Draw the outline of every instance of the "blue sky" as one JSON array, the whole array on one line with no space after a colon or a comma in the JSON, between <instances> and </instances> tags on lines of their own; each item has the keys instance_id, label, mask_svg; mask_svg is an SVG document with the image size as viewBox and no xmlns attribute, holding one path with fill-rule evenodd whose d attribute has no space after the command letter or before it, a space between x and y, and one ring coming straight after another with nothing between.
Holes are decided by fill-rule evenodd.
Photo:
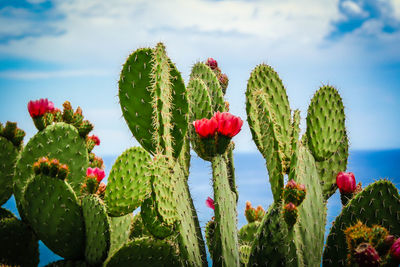
<instances>
[{"instance_id":1,"label":"blue sky","mask_svg":"<svg viewBox=\"0 0 400 267\"><path fill-rule=\"evenodd\" d=\"M96 150L100 154L119 154L128 147L137 144L121 116L117 95L117 83L122 64L131 52L140 47L153 46L160 41L164 42L171 57L187 82L191 67L197 61L212 57L217 59L221 68L231 78L227 96L231 104L231 112L246 119L244 93L251 69L263 62L272 65L279 73L287 89L292 109L301 108L304 128L307 107L314 92L323 84L334 85L339 89L346 107L347 123L352 149L387 149L400 147L400 106L400 0L336 1L318 0L223 1L174 0L134 1L119 0L107 1L81 0L46 1L40 0L0 0L0 122L15 121L27 132L27 139L36 133L26 108L28 100L46 97L59 106L66 100L70 100L74 107L81 106L85 116L95 123L95 132L103 142ZM242 133L235 137L237 152L249 152L256 151L246 124Z\"/></svg>"}]
</instances>

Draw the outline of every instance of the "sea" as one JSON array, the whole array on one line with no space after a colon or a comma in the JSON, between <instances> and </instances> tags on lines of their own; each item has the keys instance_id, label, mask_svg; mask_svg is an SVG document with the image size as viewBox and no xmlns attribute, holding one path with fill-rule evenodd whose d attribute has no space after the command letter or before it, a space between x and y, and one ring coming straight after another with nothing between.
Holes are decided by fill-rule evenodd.
<instances>
[{"instance_id":1,"label":"sea","mask_svg":"<svg viewBox=\"0 0 400 267\"><path fill-rule=\"evenodd\" d=\"M244 214L245 205L246 201L250 201L254 207L261 205L266 211L273 200L266 168L265 161L260 153L236 153L234 157L236 180L239 193L238 209L238 229L247 223ZM391 150L356 150L350 151L347 171L354 172L357 181L362 183L363 187L377 180L385 178L393 182L398 189L400 189L400 149L395 149ZM213 197L211 180L212 174L211 164L192 154L190 171L189 184L190 189L204 235L204 230L206 223L210 220L213 215L213 210L204 205L207 197ZM326 237L335 218L340 214L341 208L340 196L337 191L328 201L328 209L326 229ZM39 243L40 257L40 262L39 266L44 266L49 263L62 258L53 253L40 241ZM102 156L106 167L106 174L110 171L111 167L118 155L113 156ZM16 214L18 214L13 196L3 207L10 210Z\"/></svg>"}]
</instances>

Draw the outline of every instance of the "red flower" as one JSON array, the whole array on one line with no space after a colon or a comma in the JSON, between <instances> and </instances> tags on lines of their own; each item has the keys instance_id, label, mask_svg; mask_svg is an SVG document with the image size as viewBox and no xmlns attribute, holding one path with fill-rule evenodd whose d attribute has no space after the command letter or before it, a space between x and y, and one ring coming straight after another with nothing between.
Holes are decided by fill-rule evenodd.
<instances>
[{"instance_id":1,"label":"red flower","mask_svg":"<svg viewBox=\"0 0 400 267\"><path fill-rule=\"evenodd\" d=\"M92 140L93 140L93 141L97 146L100 145L100 140L98 136L94 135L87 137Z\"/></svg>"},{"instance_id":2,"label":"red flower","mask_svg":"<svg viewBox=\"0 0 400 267\"><path fill-rule=\"evenodd\" d=\"M210 208L214 210L215 208L214 204L214 200L212 198L208 197L206 201L206 205Z\"/></svg>"},{"instance_id":3,"label":"red flower","mask_svg":"<svg viewBox=\"0 0 400 267\"><path fill-rule=\"evenodd\" d=\"M233 115L227 112L223 112L223 113L219 112L215 113L214 117L218 122L218 128L217 130L219 134L230 137L231 138L233 137L240 132L243 122L240 118Z\"/></svg>"},{"instance_id":4,"label":"red flower","mask_svg":"<svg viewBox=\"0 0 400 267\"><path fill-rule=\"evenodd\" d=\"M217 130L218 124L217 120L214 118L208 119L204 118L200 120L198 120L193 122L193 124L197 133L199 134L201 138L205 138L213 136Z\"/></svg>"},{"instance_id":5,"label":"red flower","mask_svg":"<svg viewBox=\"0 0 400 267\"><path fill-rule=\"evenodd\" d=\"M211 68L213 70L217 68L218 66L218 64L216 60L212 58L208 58L205 64Z\"/></svg>"},{"instance_id":6,"label":"red flower","mask_svg":"<svg viewBox=\"0 0 400 267\"><path fill-rule=\"evenodd\" d=\"M54 109L54 103L50 101L49 102L47 98L45 99L41 99L34 101L29 101L28 106L28 110L32 118L36 118L36 117L44 115L47 112L52 112Z\"/></svg>"},{"instance_id":7,"label":"red flower","mask_svg":"<svg viewBox=\"0 0 400 267\"><path fill-rule=\"evenodd\" d=\"M97 168L98 167L94 168L89 167L87 170L86 175L89 177L97 178L95 179L99 182L105 177L105 173L104 170Z\"/></svg>"},{"instance_id":8,"label":"red flower","mask_svg":"<svg viewBox=\"0 0 400 267\"><path fill-rule=\"evenodd\" d=\"M390 249L390 253L391 257L395 259L396 261L400 262L400 238L398 238L393 244Z\"/></svg>"},{"instance_id":9,"label":"red flower","mask_svg":"<svg viewBox=\"0 0 400 267\"><path fill-rule=\"evenodd\" d=\"M354 192L356 188L356 182L354 174L351 172L346 173L344 172L339 172L336 178L336 183L340 191L340 193L345 194L349 194Z\"/></svg>"}]
</instances>

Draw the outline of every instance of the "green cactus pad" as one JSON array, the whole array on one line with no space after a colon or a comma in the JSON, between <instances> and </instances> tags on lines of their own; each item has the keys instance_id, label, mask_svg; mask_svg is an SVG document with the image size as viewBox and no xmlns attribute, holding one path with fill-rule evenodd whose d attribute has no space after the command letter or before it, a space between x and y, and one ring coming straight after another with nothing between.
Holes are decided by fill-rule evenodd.
<instances>
[{"instance_id":1,"label":"green cactus pad","mask_svg":"<svg viewBox=\"0 0 400 267\"><path fill-rule=\"evenodd\" d=\"M238 238L236 224L236 218L237 214L236 207L236 196L234 192L232 192L229 182L227 165L223 155L218 155L212 159L213 179L214 197L215 205L215 221L217 222L215 230L215 250L213 254L220 256L213 260L217 266L239 266Z\"/></svg>"},{"instance_id":2,"label":"green cactus pad","mask_svg":"<svg viewBox=\"0 0 400 267\"><path fill-rule=\"evenodd\" d=\"M134 211L135 209L139 207L144 200L150 196L151 190L150 178L147 174L151 158L147 151L140 147L132 147L124 152L124 153L117 158L110 172L104 200L107 205L108 213L112 216L121 216Z\"/></svg>"},{"instance_id":3,"label":"green cactus pad","mask_svg":"<svg viewBox=\"0 0 400 267\"><path fill-rule=\"evenodd\" d=\"M190 111L190 123L197 120L204 118L210 119L213 116L214 110L211 103L211 98L208 92L207 87L204 81L198 78L193 78L195 79L191 79L187 87L188 92L188 96Z\"/></svg>"},{"instance_id":4,"label":"green cactus pad","mask_svg":"<svg viewBox=\"0 0 400 267\"><path fill-rule=\"evenodd\" d=\"M268 119L272 124L274 133L274 137L278 143L282 159L286 161L290 160L291 152L290 146L291 142L291 112L286 91L277 73L270 66L263 64L259 64L252 72L248 81L246 94L247 100L247 105L246 103L249 124L252 130L253 137L260 151L266 156L263 152L269 137L264 128L270 127L269 123L265 124L264 113L267 113Z\"/></svg>"},{"instance_id":5,"label":"green cactus pad","mask_svg":"<svg viewBox=\"0 0 400 267\"><path fill-rule=\"evenodd\" d=\"M173 173L174 173L176 181L176 186L174 194L174 198L178 200L176 206L179 219L177 223L177 230L179 234L178 236L181 258L185 260L187 266L201 266L205 267L208 266L206 256L206 251L201 230L196 212L187 182L187 177L184 171L185 167L183 167L179 164L175 164Z\"/></svg>"},{"instance_id":6,"label":"green cactus pad","mask_svg":"<svg viewBox=\"0 0 400 267\"><path fill-rule=\"evenodd\" d=\"M282 195L282 190L284 182L283 169L284 169L283 160L284 155L280 149L274 128L274 124L270 119L270 114L268 110L269 109L259 110L259 107L265 106L266 102L261 98L251 94L251 90L247 90L246 95L247 96L246 100L247 120L249 124L253 139L264 158L265 158L272 192L275 201L279 201Z\"/></svg>"},{"instance_id":7,"label":"green cactus pad","mask_svg":"<svg viewBox=\"0 0 400 267\"><path fill-rule=\"evenodd\" d=\"M82 210L78 203L78 200L71 186L65 181L55 178L43 175L39 175L30 180L27 186L24 194L26 217L30 225L40 240L55 253L67 259L80 259L84 257L85 245L85 236L84 223L82 215Z\"/></svg>"},{"instance_id":8,"label":"green cactus pad","mask_svg":"<svg viewBox=\"0 0 400 267\"><path fill-rule=\"evenodd\" d=\"M293 241L294 234L293 230L288 232L288 228L282 217L282 202L274 202L268 210L262 221L257 233L257 237L253 243L249 260L248 266L300 266L303 264L302 260L297 253L297 250Z\"/></svg>"},{"instance_id":9,"label":"green cactus pad","mask_svg":"<svg viewBox=\"0 0 400 267\"><path fill-rule=\"evenodd\" d=\"M178 215L176 210L177 200L174 195L174 191L176 188L176 180L173 174L173 167L170 163L168 157L161 155L156 155L153 160L152 164L150 165L149 176L151 175L152 195L157 213L160 217L166 224L171 225L178 219Z\"/></svg>"},{"instance_id":10,"label":"green cactus pad","mask_svg":"<svg viewBox=\"0 0 400 267\"><path fill-rule=\"evenodd\" d=\"M327 239L323 256L323 266L345 266L348 252L345 235L343 231L349 227L355 224L358 220L370 227L376 224L385 227L393 236L400 236L400 197L397 189L389 180L380 180L365 188L362 192L358 193L342 210L341 214L335 220Z\"/></svg>"},{"instance_id":11,"label":"green cactus pad","mask_svg":"<svg viewBox=\"0 0 400 267\"><path fill-rule=\"evenodd\" d=\"M295 240L296 245L303 257L305 267L306 266L319 266L321 260L325 229L326 217L326 205L321 186L314 159L306 147L300 145L298 153L297 166L295 166L296 176L295 180L297 183L305 185L306 191L306 196L303 202L298 208L298 212L299 216L298 221L295 225L297 237Z\"/></svg>"},{"instance_id":12,"label":"green cactus pad","mask_svg":"<svg viewBox=\"0 0 400 267\"><path fill-rule=\"evenodd\" d=\"M215 112L219 111L224 113L225 109L225 104L223 96L223 92L217 77L210 67L209 67L203 63L199 62L194 65L190 77L191 80L197 78L202 80L205 84L208 91L212 106L212 110Z\"/></svg>"},{"instance_id":13,"label":"green cactus pad","mask_svg":"<svg viewBox=\"0 0 400 267\"><path fill-rule=\"evenodd\" d=\"M169 236L174 233L174 225L169 225L165 223L159 215L156 208L153 198L150 197L143 202L141 207L141 211L140 213L144 224L147 229L151 234L157 238L162 239L163 239Z\"/></svg>"},{"instance_id":14,"label":"green cactus pad","mask_svg":"<svg viewBox=\"0 0 400 267\"><path fill-rule=\"evenodd\" d=\"M119 95L122 112L129 127L132 133L141 145L148 151L153 154L160 149L169 153L173 153L174 157L178 157L183 144L182 140L185 135L187 128L187 111L188 107L185 87L180 74L174 65L167 56L163 45L160 42L155 49L146 48L137 50L129 56L123 67L119 84Z\"/></svg>"},{"instance_id":15,"label":"green cactus pad","mask_svg":"<svg viewBox=\"0 0 400 267\"><path fill-rule=\"evenodd\" d=\"M338 149L346 134L344 108L341 97L336 89L330 86L323 86L317 91L312 99L308 109L307 120L307 128L306 133L309 147L313 155L317 161L324 161L333 155Z\"/></svg>"},{"instance_id":16,"label":"green cactus pad","mask_svg":"<svg viewBox=\"0 0 400 267\"><path fill-rule=\"evenodd\" d=\"M86 262L92 265L101 264L107 257L110 247L110 225L106 209L104 205L102 200L95 195L87 195L82 198L82 206L83 216L85 223L86 242L85 255Z\"/></svg>"},{"instance_id":17,"label":"green cactus pad","mask_svg":"<svg viewBox=\"0 0 400 267\"><path fill-rule=\"evenodd\" d=\"M336 191L337 187L336 182L336 177L339 172L343 172L347 170L348 154L349 156L348 149L348 139L346 134L343 140L339 146L337 151L329 158L324 161L316 161L316 165L320 178L323 187L323 191L325 199L329 199Z\"/></svg>"},{"instance_id":18,"label":"green cactus pad","mask_svg":"<svg viewBox=\"0 0 400 267\"><path fill-rule=\"evenodd\" d=\"M129 241L130 229L131 224L133 216L131 212L128 214L123 216L117 217L110 217L111 239L111 243L109 253L109 255L111 255L123 245L127 242Z\"/></svg>"},{"instance_id":19,"label":"green cactus pad","mask_svg":"<svg viewBox=\"0 0 400 267\"><path fill-rule=\"evenodd\" d=\"M130 231L129 238L131 239L140 238L146 236L151 236L150 232L146 229L143 223L141 215L138 213L133 217L132 222L130 227Z\"/></svg>"},{"instance_id":20,"label":"green cactus pad","mask_svg":"<svg viewBox=\"0 0 400 267\"><path fill-rule=\"evenodd\" d=\"M166 241L153 239L148 237L141 238L135 239L127 243L112 255L110 259L106 262L105 266L110 267L117 266L115 267L126 266L181 266L179 258L178 253L175 247Z\"/></svg>"},{"instance_id":21,"label":"green cactus pad","mask_svg":"<svg viewBox=\"0 0 400 267\"><path fill-rule=\"evenodd\" d=\"M154 131L152 118L153 108L150 104L152 101L152 96L147 89L150 86L152 77L152 70L154 65L153 58L153 49L147 48L137 50L130 55L125 63L121 72L121 76L119 82L119 97L123 115L132 133L141 145L148 151L152 153L156 150L156 146L152 141Z\"/></svg>"},{"instance_id":22,"label":"green cactus pad","mask_svg":"<svg viewBox=\"0 0 400 267\"><path fill-rule=\"evenodd\" d=\"M215 224L216 224L214 220L210 220L206 225L205 230L205 235L208 249L210 253L211 259L215 259L213 258L217 255L214 255L214 252L216 252L215 242Z\"/></svg>"},{"instance_id":23,"label":"green cactus pad","mask_svg":"<svg viewBox=\"0 0 400 267\"><path fill-rule=\"evenodd\" d=\"M0 265L4 264L7 266L37 266L39 263L39 254L38 241L34 234L31 230L28 225L16 218L11 214L6 215L7 212L2 212L4 217L0 217Z\"/></svg>"},{"instance_id":24,"label":"green cactus pad","mask_svg":"<svg viewBox=\"0 0 400 267\"><path fill-rule=\"evenodd\" d=\"M30 178L32 177L33 172L32 165L41 157L47 156L50 158L56 158L62 163L68 165L69 173L67 180L76 194L80 196L80 189L86 175L86 171L88 164L88 155L85 142L79 135L78 131L71 125L63 123L57 123L47 127L32 137L23 150L16 164L16 170L14 178L14 193L19 211L22 217L25 212L22 211L23 205L23 191Z\"/></svg>"},{"instance_id":25,"label":"green cactus pad","mask_svg":"<svg viewBox=\"0 0 400 267\"><path fill-rule=\"evenodd\" d=\"M11 196L13 192L13 179L15 167L16 162L19 151L11 142L4 138L0 137L0 194L0 206L4 204Z\"/></svg>"},{"instance_id":26,"label":"green cactus pad","mask_svg":"<svg viewBox=\"0 0 400 267\"><path fill-rule=\"evenodd\" d=\"M61 260L59 261L53 262L45 266L46 267L88 267L90 266L83 261L79 261L65 260Z\"/></svg>"}]
</instances>

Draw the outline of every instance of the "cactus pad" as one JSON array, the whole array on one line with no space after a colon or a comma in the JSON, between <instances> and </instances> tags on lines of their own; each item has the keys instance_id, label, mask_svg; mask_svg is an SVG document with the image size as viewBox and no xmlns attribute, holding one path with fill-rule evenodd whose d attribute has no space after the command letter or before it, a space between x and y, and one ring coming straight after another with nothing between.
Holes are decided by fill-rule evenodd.
<instances>
[{"instance_id":1,"label":"cactus pad","mask_svg":"<svg viewBox=\"0 0 400 267\"><path fill-rule=\"evenodd\" d=\"M211 99L212 109L215 112L219 111L224 113L225 109L225 103L223 97L223 92L217 77L210 67L209 67L203 63L199 62L194 65L190 76L190 80L197 79L195 78L202 80L206 86L210 99Z\"/></svg>"},{"instance_id":2,"label":"cactus pad","mask_svg":"<svg viewBox=\"0 0 400 267\"><path fill-rule=\"evenodd\" d=\"M24 194L26 217L37 236L55 253L67 259L78 259L83 258L85 249L85 233L81 207L79 206L77 197L69 184L65 181L44 175L40 175L31 179L27 186Z\"/></svg>"},{"instance_id":3,"label":"cactus pad","mask_svg":"<svg viewBox=\"0 0 400 267\"><path fill-rule=\"evenodd\" d=\"M135 239L127 243L112 255L105 265L106 267L121 266L180 266L179 256L175 247L166 241L153 239L148 237L141 238Z\"/></svg>"},{"instance_id":4,"label":"cactus pad","mask_svg":"<svg viewBox=\"0 0 400 267\"><path fill-rule=\"evenodd\" d=\"M88 155L85 142L79 135L78 131L71 125L63 123L57 123L47 127L43 130L37 133L27 144L23 150L20 157L17 162L16 167L16 173L14 179L14 193L20 214L24 214L21 209L23 206L23 198L22 200L23 191L33 172L32 166L39 158L47 156L51 158L55 158L64 164L67 164L69 168L69 174L67 180L76 194L80 195L81 184L84 180L88 163Z\"/></svg>"},{"instance_id":5,"label":"cactus pad","mask_svg":"<svg viewBox=\"0 0 400 267\"><path fill-rule=\"evenodd\" d=\"M3 212L2 217L0 217L0 265L4 264L7 266L37 266L39 262L39 254L38 241L34 234L31 230L28 225L9 214L6 215L7 212Z\"/></svg>"},{"instance_id":6,"label":"cactus pad","mask_svg":"<svg viewBox=\"0 0 400 267\"><path fill-rule=\"evenodd\" d=\"M345 134L346 136L344 107L340 96L338 92L334 87L328 86L323 86L317 91L312 99L308 109L307 120L307 128L306 133L309 147L313 155L317 161L323 161L331 157L338 149L340 144L344 139Z\"/></svg>"},{"instance_id":7,"label":"cactus pad","mask_svg":"<svg viewBox=\"0 0 400 267\"><path fill-rule=\"evenodd\" d=\"M132 147L119 156L112 167L108 180L107 188L105 194L105 202L107 203L108 213L112 216L121 216L134 211L135 209L139 207L144 200L150 196L151 190L150 178L147 174L151 158L147 151L140 147Z\"/></svg>"},{"instance_id":8,"label":"cactus pad","mask_svg":"<svg viewBox=\"0 0 400 267\"><path fill-rule=\"evenodd\" d=\"M87 195L82 198L82 206L83 216L85 223L86 242L85 255L86 262L92 265L101 264L107 257L110 247L110 225L106 209L101 199L94 195Z\"/></svg>"},{"instance_id":9,"label":"cactus pad","mask_svg":"<svg viewBox=\"0 0 400 267\"><path fill-rule=\"evenodd\" d=\"M180 74L174 65L167 56L163 45L160 42L155 49L146 48L137 50L129 56L123 67L119 84L119 95L122 112L129 127L132 133L141 145L148 151L153 154L160 150L167 151L177 157L181 150L183 143L182 141L187 129L187 114L188 106L186 96L186 90Z\"/></svg>"},{"instance_id":10,"label":"cactus pad","mask_svg":"<svg viewBox=\"0 0 400 267\"><path fill-rule=\"evenodd\" d=\"M0 206L4 204L11 196L13 192L13 181L15 166L18 154L18 150L11 142L4 138L0 136Z\"/></svg>"},{"instance_id":11,"label":"cactus pad","mask_svg":"<svg viewBox=\"0 0 400 267\"><path fill-rule=\"evenodd\" d=\"M133 217L132 213L123 216L117 217L110 217L111 239L111 243L109 253L109 255L111 255L129 240L131 222Z\"/></svg>"}]
</instances>

